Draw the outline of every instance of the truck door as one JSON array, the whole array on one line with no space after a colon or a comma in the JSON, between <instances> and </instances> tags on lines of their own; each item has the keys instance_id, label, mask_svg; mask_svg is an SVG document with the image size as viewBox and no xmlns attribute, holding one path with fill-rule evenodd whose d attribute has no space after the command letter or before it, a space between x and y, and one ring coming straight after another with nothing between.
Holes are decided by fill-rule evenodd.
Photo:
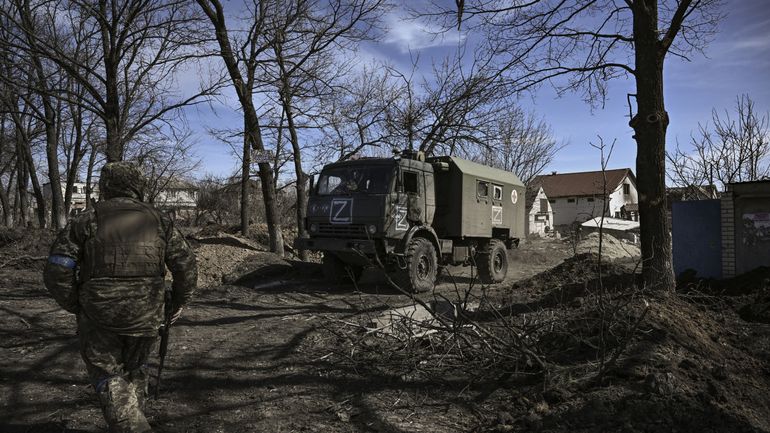
<instances>
[{"instance_id":1,"label":"truck door","mask_svg":"<svg viewBox=\"0 0 770 433\"><path fill-rule=\"evenodd\" d=\"M410 170L404 170L402 174L403 190L407 197L407 218L411 224L420 224L424 222L424 184L422 173Z\"/></svg>"},{"instance_id":2,"label":"truck door","mask_svg":"<svg viewBox=\"0 0 770 433\"><path fill-rule=\"evenodd\" d=\"M434 183L434 178L433 173L429 172L424 172L424 187L425 209L425 221L428 225L432 225L436 207L436 201Z\"/></svg>"}]
</instances>

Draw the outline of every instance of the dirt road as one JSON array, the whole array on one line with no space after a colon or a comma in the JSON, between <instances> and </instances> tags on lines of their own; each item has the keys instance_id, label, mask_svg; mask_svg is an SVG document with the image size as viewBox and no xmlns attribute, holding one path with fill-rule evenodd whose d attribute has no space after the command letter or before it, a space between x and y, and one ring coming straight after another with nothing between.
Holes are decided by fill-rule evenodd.
<instances>
[{"instance_id":1,"label":"dirt road","mask_svg":"<svg viewBox=\"0 0 770 433\"><path fill-rule=\"evenodd\" d=\"M560 241L533 243L510 253L512 262L506 282L483 289L489 299L504 300L509 316L520 323L547 323L549 328L536 335L540 355L549 357L549 377L487 368L478 376L467 364L487 358L464 358L462 353L433 349L453 342L442 336L401 340L374 334L365 326L385 310L413 304L411 297L389 288L383 275L367 271L360 286L331 287L321 280L319 265L284 262L275 258L248 267L252 274L235 285L204 286L174 328L159 400L150 400L147 413L157 432L530 432L656 431L770 432L770 357L770 323L740 318L744 306L770 306L770 287L762 288L770 269L711 289L701 285L668 297L632 292L618 297L617 318L602 328L596 297L585 292L596 272L594 257L571 257L569 246ZM74 317L57 307L43 287L38 262L0 271L0 433L103 432L104 424L77 350ZM448 268L434 293L418 295L421 300L462 298L471 280L468 268ZM596 344L604 334L596 330L607 329L625 351L613 370L597 383ZM625 288L634 277L621 265L606 265L603 271L608 289L614 282ZM638 331L630 341L622 342L631 328ZM157 360L154 356L149 367L154 371ZM767 294L767 303L755 302Z\"/></svg>"},{"instance_id":2,"label":"dirt road","mask_svg":"<svg viewBox=\"0 0 770 433\"><path fill-rule=\"evenodd\" d=\"M368 271L359 287L330 287L320 279L318 269L310 265L252 282L258 287L224 286L203 288L174 328L159 401L151 400L147 411L151 422L160 432L294 432L403 431L440 432L469 431L481 423L479 409L469 407L456 398L462 386L449 392L436 383L403 380L399 373L388 374L347 370L332 359L329 348L337 348L332 335L321 330L329 323L359 322L362 316L411 303L409 297L388 288L384 276ZM60 309L46 293L38 271L0 271L0 311L0 351L0 432L19 432L100 431L104 426L93 391L88 383L77 350L74 317ZM437 293L453 296L456 284L465 285L470 279L467 269L450 268L442 279ZM507 284L551 266L553 259L543 258L540 263L513 263Z\"/></svg>"}]
</instances>

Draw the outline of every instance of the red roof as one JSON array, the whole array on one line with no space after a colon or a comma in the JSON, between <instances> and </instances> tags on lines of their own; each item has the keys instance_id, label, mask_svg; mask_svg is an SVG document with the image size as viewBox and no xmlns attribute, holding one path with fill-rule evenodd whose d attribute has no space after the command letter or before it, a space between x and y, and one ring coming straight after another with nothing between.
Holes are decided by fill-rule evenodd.
<instances>
[{"instance_id":1,"label":"red roof","mask_svg":"<svg viewBox=\"0 0 770 433\"><path fill-rule=\"evenodd\" d=\"M635 186L635 178L631 169L627 168L622 169L606 170L605 172L599 171L542 175L537 177L536 180L542 186L547 197L552 198L582 196L601 196L605 192L604 185L604 175L606 175L606 193L609 194L616 190L627 176Z\"/></svg>"}]
</instances>

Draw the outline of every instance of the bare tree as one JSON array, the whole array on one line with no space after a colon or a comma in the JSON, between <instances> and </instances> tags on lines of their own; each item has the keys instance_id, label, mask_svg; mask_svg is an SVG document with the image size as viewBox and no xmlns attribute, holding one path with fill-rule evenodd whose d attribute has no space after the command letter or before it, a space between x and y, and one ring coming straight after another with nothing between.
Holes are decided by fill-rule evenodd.
<instances>
[{"instance_id":1,"label":"bare tree","mask_svg":"<svg viewBox=\"0 0 770 433\"><path fill-rule=\"evenodd\" d=\"M557 154L565 145L556 141L551 128L545 121L519 107L512 107L512 109L504 111L487 135L490 139L488 145L482 148L483 154L475 155L470 159L477 159L484 163L516 174L526 185L544 170L554 159Z\"/></svg>"},{"instance_id":2,"label":"bare tree","mask_svg":"<svg viewBox=\"0 0 770 433\"><path fill-rule=\"evenodd\" d=\"M387 126L387 115L397 101L400 87L383 66L371 65L363 68L360 72L346 77L344 84L336 86L337 91L333 92L320 106L321 112L314 118L321 133L321 138L312 147L316 155L316 160L321 162L344 161L355 155L366 154L373 149L378 150L391 142L390 132Z\"/></svg>"},{"instance_id":3,"label":"bare tree","mask_svg":"<svg viewBox=\"0 0 770 433\"><path fill-rule=\"evenodd\" d=\"M398 98L390 105L386 116L391 144L394 147L423 151L427 156L435 153L452 154L467 152L478 146L486 146L489 142L488 132L499 116L514 102L501 92L500 82L494 71L489 68L491 57L477 54L469 66L463 61L463 48L458 53L447 56L441 63L434 65L431 76L422 78L418 85L413 71L409 76L390 67L391 73L402 83L397 93ZM417 58L412 67L416 68Z\"/></svg>"},{"instance_id":4,"label":"bare tree","mask_svg":"<svg viewBox=\"0 0 770 433\"><path fill-rule=\"evenodd\" d=\"M6 129L13 126L7 120L7 113L0 111L0 203L3 213L3 222L6 227L13 226L13 215L12 206L6 185L10 188L12 183L13 169L17 161L13 145L13 139ZM4 176L10 171L8 182L4 185Z\"/></svg>"},{"instance_id":5,"label":"bare tree","mask_svg":"<svg viewBox=\"0 0 770 433\"><path fill-rule=\"evenodd\" d=\"M537 0L518 2L503 0L457 1L457 8L429 11L426 15L443 21L447 29L463 24L485 33L487 50L496 55L499 71L512 91L527 90L545 82L554 83L559 92L580 91L586 100L593 103L602 103L607 93L606 83L612 78L631 77L635 80L637 112L630 120L637 146L637 177L638 181L644 282L648 287L664 290L673 290L674 277L671 262L671 238L666 214L665 197L665 136L669 118L665 109L663 69L665 59L671 55L685 59L694 52L701 51L713 36L720 17L721 0Z\"/></svg>"},{"instance_id":6,"label":"bare tree","mask_svg":"<svg viewBox=\"0 0 770 433\"><path fill-rule=\"evenodd\" d=\"M201 56L201 19L188 0L156 0L140 1L118 0L62 0L32 3L28 0L9 0L8 7L0 8L5 19L19 31L4 44L49 60L71 77L87 92L88 98L66 93L66 87L61 97L66 97L96 114L102 120L105 131L105 151L109 162L123 159L126 145L148 125L169 120L180 108L201 101L216 85L208 85L191 95L176 97L175 81L182 68L192 59Z\"/></svg>"},{"instance_id":7,"label":"bare tree","mask_svg":"<svg viewBox=\"0 0 770 433\"><path fill-rule=\"evenodd\" d=\"M265 150L260 123L254 99L254 87L260 54L269 49L269 44L261 44L265 24L267 1L254 0L247 5L248 17L245 21L248 26L245 32L230 32L222 3L218 0L196 0L199 5L211 22L220 50L220 54L237 95L244 117L244 131L241 188L241 232L246 236L249 232L249 184L251 164L251 150L265 154ZM282 255L284 250L280 221L277 210L274 175L270 162L263 160L258 164L269 235L270 250Z\"/></svg>"},{"instance_id":8,"label":"bare tree","mask_svg":"<svg viewBox=\"0 0 770 433\"><path fill-rule=\"evenodd\" d=\"M759 180L770 176L770 127L768 113L761 114L757 112L754 101L747 95L736 96L735 112L732 116L726 109L722 115L716 109L712 110L711 124L699 124L697 131L691 135L691 150L684 150L679 146L672 152L667 154L669 163L668 178L676 185L685 188L699 188L705 185L717 185L724 189L726 183Z\"/></svg>"},{"instance_id":9,"label":"bare tree","mask_svg":"<svg viewBox=\"0 0 770 433\"><path fill-rule=\"evenodd\" d=\"M147 180L144 191L144 200L153 204L159 194L170 185L183 180L198 167L200 161L193 156L194 143L191 139L190 131L171 131L167 133L158 130L155 134L150 134L140 141L127 153L127 159L134 161L142 168Z\"/></svg>"},{"instance_id":10,"label":"bare tree","mask_svg":"<svg viewBox=\"0 0 770 433\"><path fill-rule=\"evenodd\" d=\"M299 237L307 237L304 224L307 204L307 177L302 164L302 150L297 123L300 118L311 116L307 111L299 107L301 101L313 100L310 106L314 106L330 93L330 85L344 68L339 62L335 62L335 54L339 59L341 52L351 49L353 43L368 38L379 16L383 0L357 0L351 1L331 0L327 1L305 0L296 0L291 2L283 2L280 6L281 13L277 10L270 10L271 19L265 35L269 41L277 68L275 75L278 97L292 149L292 156L296 178L296 223ZM302 260L308 260L307 252L301 249L298 254Z\"/></svg>"}]
</instances>

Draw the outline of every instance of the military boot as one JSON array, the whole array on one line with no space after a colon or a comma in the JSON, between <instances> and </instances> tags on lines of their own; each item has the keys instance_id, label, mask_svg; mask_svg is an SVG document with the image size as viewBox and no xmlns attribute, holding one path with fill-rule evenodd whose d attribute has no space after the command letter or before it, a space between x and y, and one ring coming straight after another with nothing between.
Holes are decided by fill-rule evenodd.
<instances>
[{"instance_id":1,"label":"military boot","mask_svg":"<svg viewBox=\"0 0 770 433\"><path fill-rule=\"evenodd\" d=\"M103 389L98 393L104 416L107 422L110 433L152 433L152 430L140 408L134 385L129 383L121 377L117 376L109 379Z\"/></svg>"},{"instance_id":2,"label":"military boot","mask_svg":"<svg viewBox=\"0 0 770 433\"><path fill-rule=\"evenodd\" d=\"M139 407L142 412L146 412L146 405L148 393L149 378L145 367L141 367L130 372L128 376L130 386L131 384L132 389L136 395Z\"/></svg>"}]
</instances>

